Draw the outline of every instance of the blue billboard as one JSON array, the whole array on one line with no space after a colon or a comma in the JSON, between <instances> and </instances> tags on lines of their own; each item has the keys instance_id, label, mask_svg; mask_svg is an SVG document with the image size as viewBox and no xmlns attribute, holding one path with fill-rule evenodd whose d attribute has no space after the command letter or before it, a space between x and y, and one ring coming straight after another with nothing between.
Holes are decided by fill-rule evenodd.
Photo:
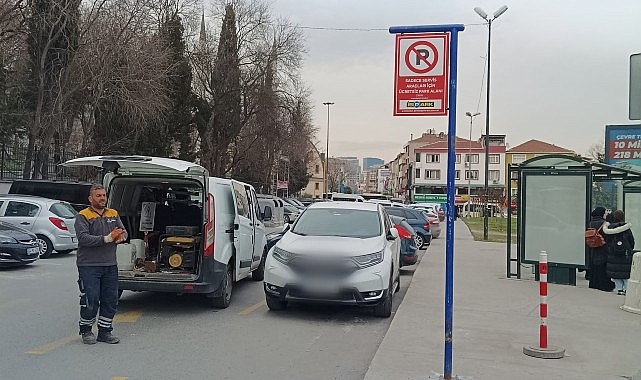
<instances>
[{"instance_id":1,"label":"blue billboard","mask_svg":"<svg viewBox=\"0 0 641 380\"><path fill-rule=\"evenodd\" d=\"M631 166L636 166L635 170L641 170L641 125L607 125L605 136L605 156L607 164L626 167Z\"/></svg>"}]
</instances>

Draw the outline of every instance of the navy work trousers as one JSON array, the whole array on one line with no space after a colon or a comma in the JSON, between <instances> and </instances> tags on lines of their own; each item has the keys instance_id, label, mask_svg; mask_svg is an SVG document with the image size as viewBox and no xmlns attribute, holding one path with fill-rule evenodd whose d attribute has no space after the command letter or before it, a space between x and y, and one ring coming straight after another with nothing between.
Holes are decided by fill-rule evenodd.
<instances>
[{"instance_id":1,"label":"navy work trousers","mask_svg":"<svg viewBox=\"0 0 641 380\"><path fill-rule=\"evenodd\" d=\"M118 299L118 269L116 265L111 266L78 266L79 278L78 282L80 291L80 317L79 326L80 334L87 331L91 331L93 325L96 321L96 316L99 310L98 322L97 322L99 334L112 331L112 322L117 309Z\"/></svg>"}]
</instances>

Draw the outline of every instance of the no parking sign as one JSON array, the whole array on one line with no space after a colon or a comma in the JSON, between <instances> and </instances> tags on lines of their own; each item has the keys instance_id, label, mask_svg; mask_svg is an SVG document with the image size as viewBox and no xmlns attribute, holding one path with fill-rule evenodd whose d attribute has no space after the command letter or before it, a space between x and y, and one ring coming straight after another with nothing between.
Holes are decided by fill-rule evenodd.
<instances>
[{"instance_id":1,"label":"no parking sign","mask_svg":"<svg viewBox=\"0 0 641 380\"><path fill-rule=\"evenodd\" d=\"M448 109L447 101L448 97L449 55L449 33L423 33L419 34L396 35L396 48L394 112L394 116L422 116L431 115L438 116L447 115Z\"/></svg>"}]
</instances>

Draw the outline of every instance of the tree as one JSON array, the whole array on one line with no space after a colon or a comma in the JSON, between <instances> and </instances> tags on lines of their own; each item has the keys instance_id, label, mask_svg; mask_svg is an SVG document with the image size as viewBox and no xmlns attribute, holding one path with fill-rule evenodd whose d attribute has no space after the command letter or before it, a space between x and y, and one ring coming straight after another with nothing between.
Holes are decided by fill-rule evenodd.
<instances>
[{"instance_id":1,"label":"tree","mask_svg":"<svg viewBox=\"0 0 641 380\"><path fill-rule=\"evenodd\" d=\"M240 73L235 12L233 6L227 4L220 34L217 54L211 75L212 102L211 100L212 114L206 126L199 131L201 146L201 161L208 170L215 176L224 176L228 171L229 156L228 152L230 145L240 132L241 126L241 106Z\"/></svg>"},{"instance_id":2,"label":"tree","mask_svg":"<svg viewBox=\"0 0 641 380\"><path fill-rule=\"evenodd\" d=\"M64 104L66 99L65 89L67 82L67 70L71 60L78 46L78 25L80 13L79 9L81 0L33 0L29 3L28 34L29 75L25 98L33 116L27 128L28 143L27 155L23 171L23 178L29 178L31 174L31 168L36 142L40 140L41 146L35 161L35 169L38 176L47 177L45 166L51 143L55 135L59 130L58 126L65 124Z\"/></svg>"}]
</instances>

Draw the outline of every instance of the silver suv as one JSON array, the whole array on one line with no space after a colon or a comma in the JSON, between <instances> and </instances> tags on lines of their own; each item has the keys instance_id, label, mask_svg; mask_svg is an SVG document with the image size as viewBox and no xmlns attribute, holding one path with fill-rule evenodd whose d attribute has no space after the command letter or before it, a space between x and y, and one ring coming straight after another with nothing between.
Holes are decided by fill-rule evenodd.
<instances>
[{"instance_id":1,"label":"silver suv","mask_svg":"<svg viewBox=\"0 0 641 380\"><path fill-rule=\"evenodd\" d=\"M77 211L67 202L34 196L22 195L0 195L0 220L17 226L30 231L37 236L37 242L40 247L40 258L48 258L54 250L59 253L68 253L76 249L78 245L74 226L75 218Z\"/></svg>"}]
</instances>

